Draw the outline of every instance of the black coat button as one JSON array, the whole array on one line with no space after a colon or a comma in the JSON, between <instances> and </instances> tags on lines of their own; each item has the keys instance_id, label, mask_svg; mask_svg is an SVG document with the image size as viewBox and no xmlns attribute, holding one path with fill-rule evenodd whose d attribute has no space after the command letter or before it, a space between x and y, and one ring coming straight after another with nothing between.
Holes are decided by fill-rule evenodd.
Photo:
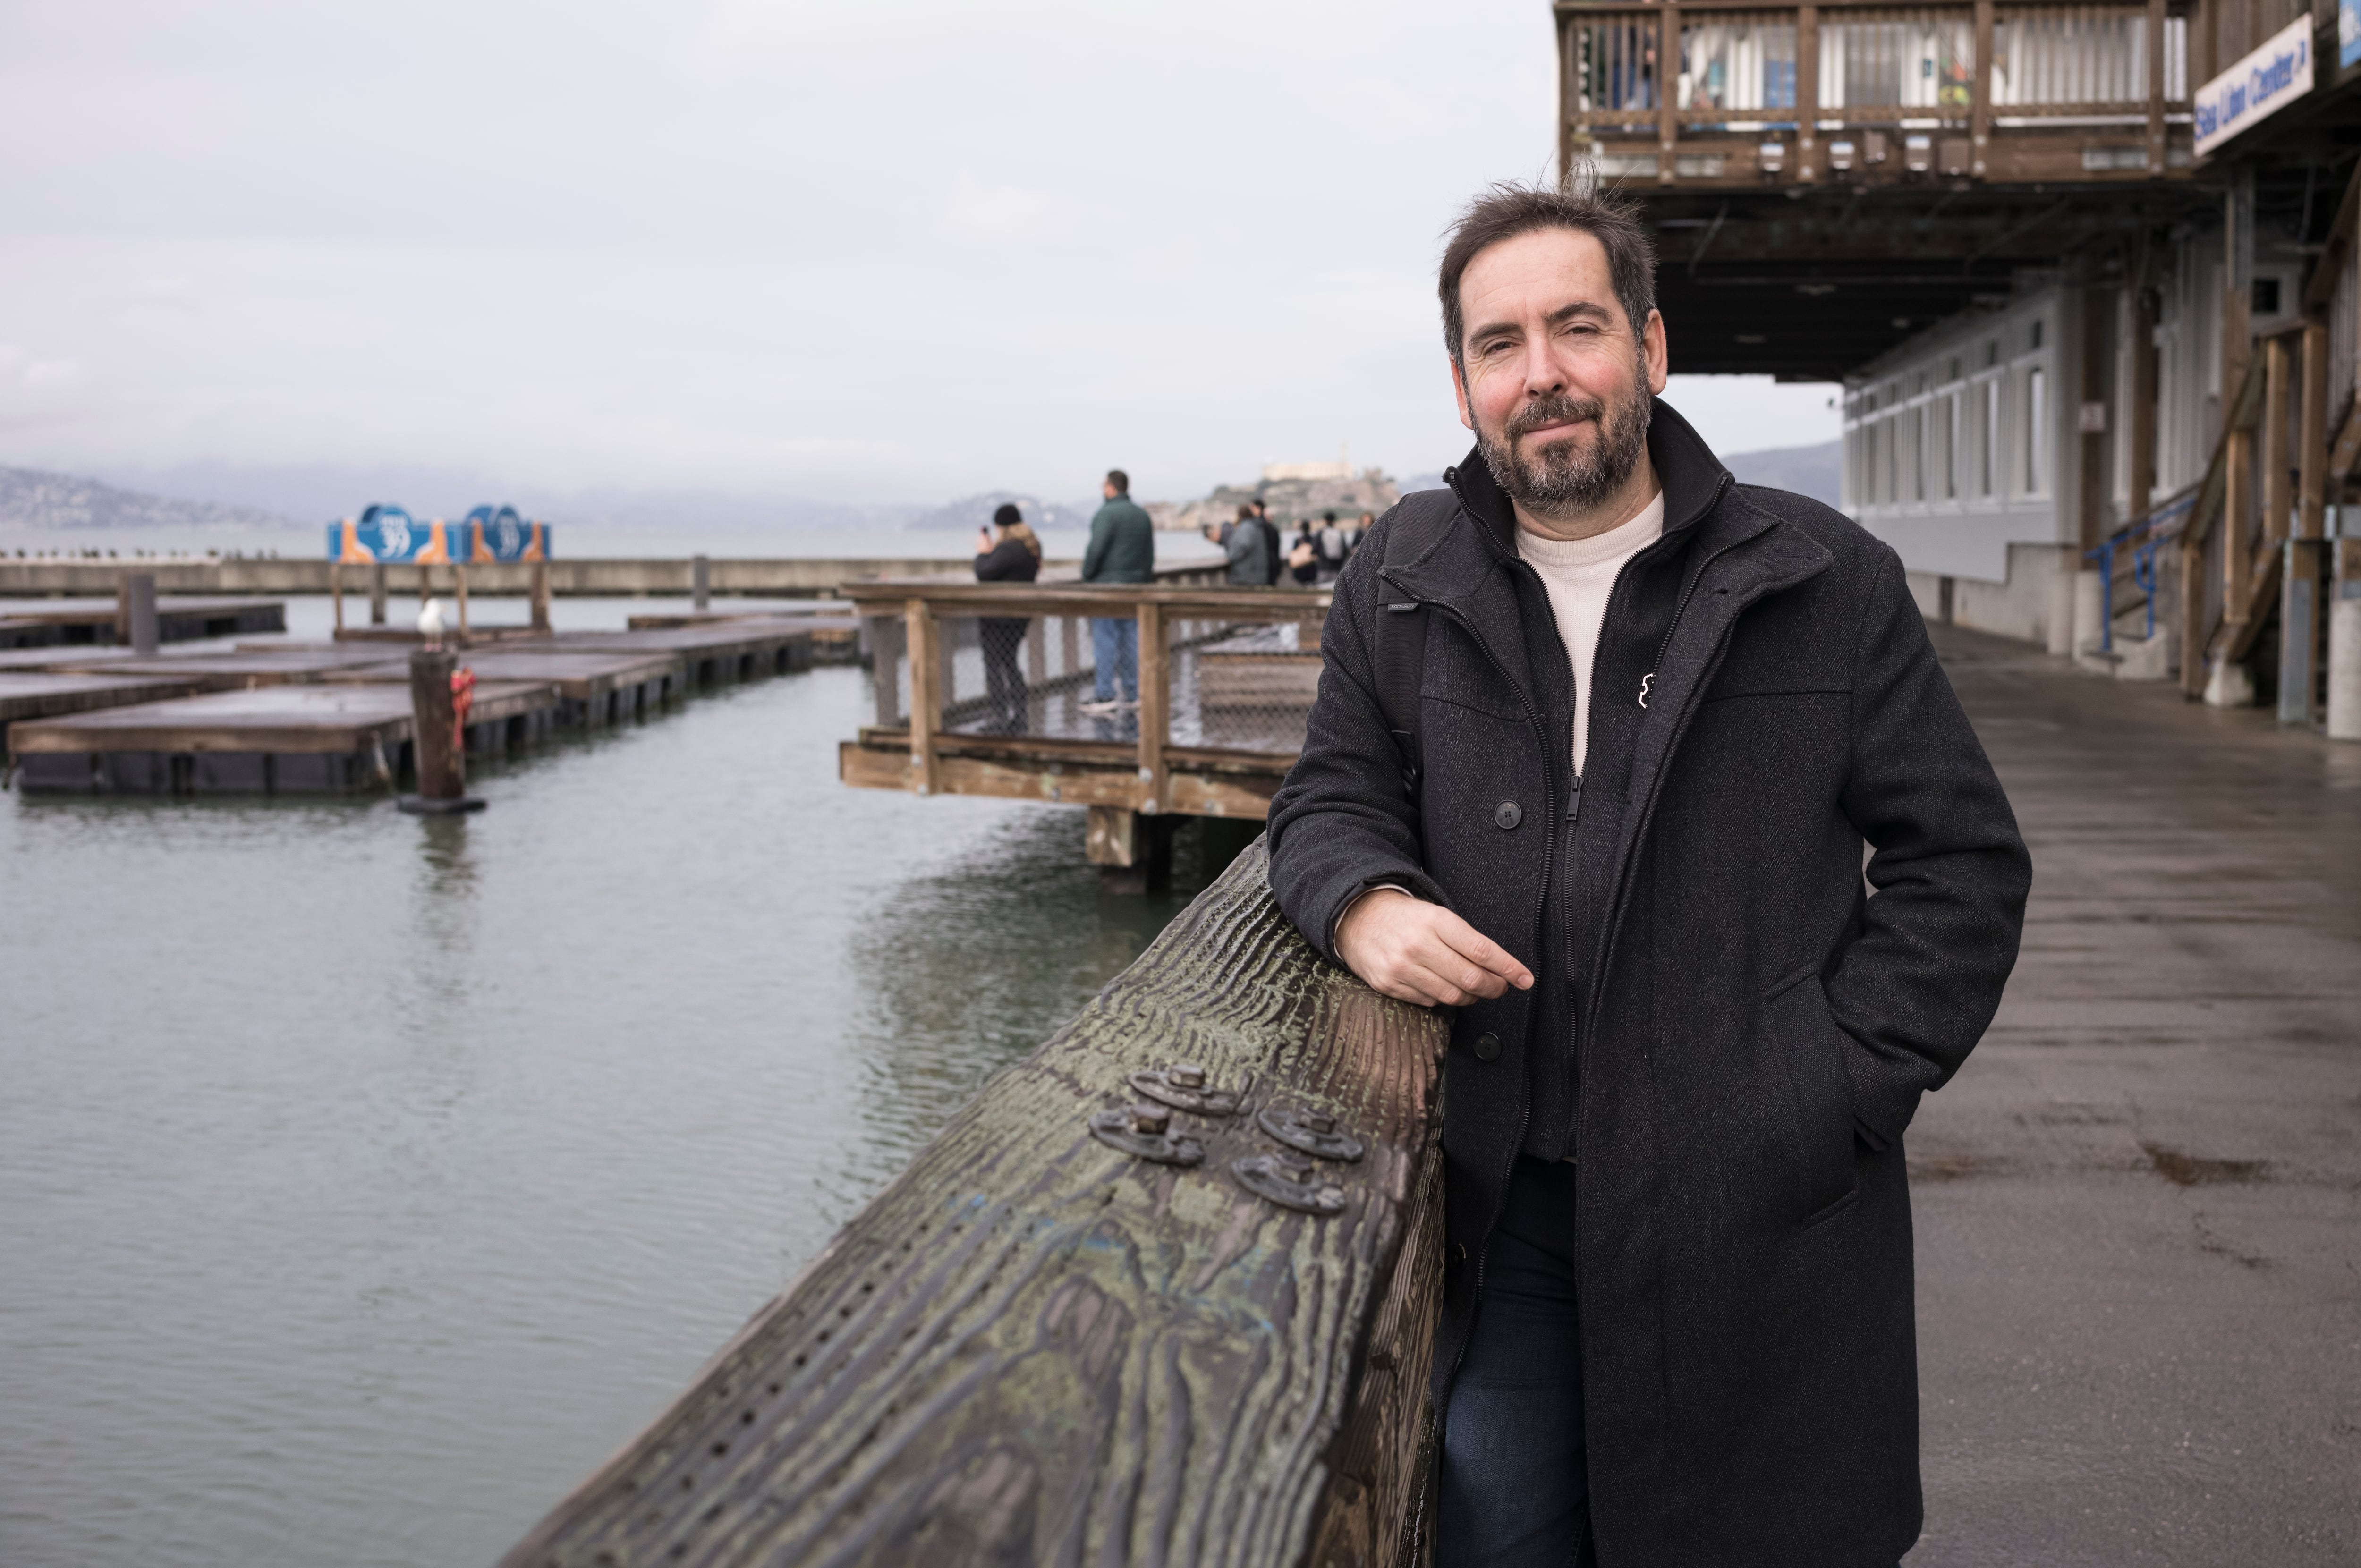
<instances>
[{"instance_id":1,"label":"black coat button","mask_svg":"<svg viewBox=\"0 0 2361 1568\"><path fill-rule=\"evenodd\" d=\"M1498 1035L1488 1031L1479 1035L1472 1043L1473 1053L1478 1060L1488 1062L1497 1060L1500 1054L1500 1043Z\"/></svg>"},{"instance_id":2,"label":"black coat button","mask_svg":"<svg viewBox=\"0 0 2361 1568\"><path fill-rule=\"evenodd\" d=\"M1521 824L1522 814L1521 806L1516 801L1504 801L1496 807L1494 817L1497 826L1505 830L1514 829Z\"/></svg>"}]
</instances>

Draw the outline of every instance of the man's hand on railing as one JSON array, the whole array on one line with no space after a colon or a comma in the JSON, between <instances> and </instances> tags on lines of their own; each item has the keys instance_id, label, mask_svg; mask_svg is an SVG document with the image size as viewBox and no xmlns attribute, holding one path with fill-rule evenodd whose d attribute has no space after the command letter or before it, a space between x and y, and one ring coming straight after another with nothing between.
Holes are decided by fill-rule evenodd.
<instances>
[{"instance_id":1,"label":"man's hand on railing","mask_svg":"<svg viewBox=\"0 0 2361 1568\"><path fill-rule=\"evenodd\" d=\"M1448 909L1392 888L1378 888L1357 898L1336 923L1335 951L1354 973L1380 993L1422 1006L1450 1005L1502 995L1509 986L1530 990L1534 977L1523 964Z\"/></svg>"}]
</instances>

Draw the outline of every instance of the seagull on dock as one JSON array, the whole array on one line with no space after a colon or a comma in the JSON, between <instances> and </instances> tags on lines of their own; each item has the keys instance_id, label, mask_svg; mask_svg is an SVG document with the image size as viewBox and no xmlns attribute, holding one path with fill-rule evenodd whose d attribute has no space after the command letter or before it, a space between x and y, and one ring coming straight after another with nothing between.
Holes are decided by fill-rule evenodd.
<instances>
[{"instance_id":1,"label":"seagull on dock","mask_svg":"<svg viewBox=\"0 0 2361 1568\"><path fill-rule=\"evenodd\" d=\"M429 648L440 648L445 625L437 600L430 598L421 610L417 623L419 630Z\"/></svg>"}]
</instances>

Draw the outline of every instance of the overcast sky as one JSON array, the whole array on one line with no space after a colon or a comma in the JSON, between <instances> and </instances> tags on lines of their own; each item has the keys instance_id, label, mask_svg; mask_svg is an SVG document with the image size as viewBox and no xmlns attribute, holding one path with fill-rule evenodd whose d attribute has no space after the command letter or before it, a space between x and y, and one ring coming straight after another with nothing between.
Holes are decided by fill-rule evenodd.
<instances>
[{"instance_id":1,"label":"overcast sky","mask_svg":"<svg viewBox=\"0 0 2361 1568\"><path fill-rule=\"evenodd\" d=\"M1337 456L1400 474L1438 469L1466 449L1449 401L1431 271L1451 213L1487 180L1551 175L1552 23L1546 0L1191 0L1187 4L793 0L348 5L8 0L0 6L0 462L115 476L192 466L445 466L533 488L694 490L868 501L929 500L995 488L1082 497L1105 466L1127 466L1144 497L1184 497L1275 462ZM1827 389L1677 378L1671 396L1730 452L1832 438Z\"/></svg>"}]
</instances>

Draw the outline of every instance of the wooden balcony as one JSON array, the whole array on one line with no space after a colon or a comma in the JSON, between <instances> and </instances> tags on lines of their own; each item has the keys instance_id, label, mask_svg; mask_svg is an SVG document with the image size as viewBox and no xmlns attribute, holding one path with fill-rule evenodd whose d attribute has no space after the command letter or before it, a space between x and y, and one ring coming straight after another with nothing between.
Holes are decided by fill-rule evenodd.
<instances>
[{"instance_id":1,"label":"wooden balcony","mask_svg":"<svg viewBox=\"0 0 2361 1568\"><path fill-rule=\"evenodd\" d=\"M2187 178L2191 165L2189 28L2186 6L2158 0L2111 5L2034 3L1899 5L1854 0L1781 5L1749 0L1559 0L1562 166L1587 155L1603 176L1631 187L1693 192L2081 184L2105 186Z\"/></svg>"}]
</instances>

